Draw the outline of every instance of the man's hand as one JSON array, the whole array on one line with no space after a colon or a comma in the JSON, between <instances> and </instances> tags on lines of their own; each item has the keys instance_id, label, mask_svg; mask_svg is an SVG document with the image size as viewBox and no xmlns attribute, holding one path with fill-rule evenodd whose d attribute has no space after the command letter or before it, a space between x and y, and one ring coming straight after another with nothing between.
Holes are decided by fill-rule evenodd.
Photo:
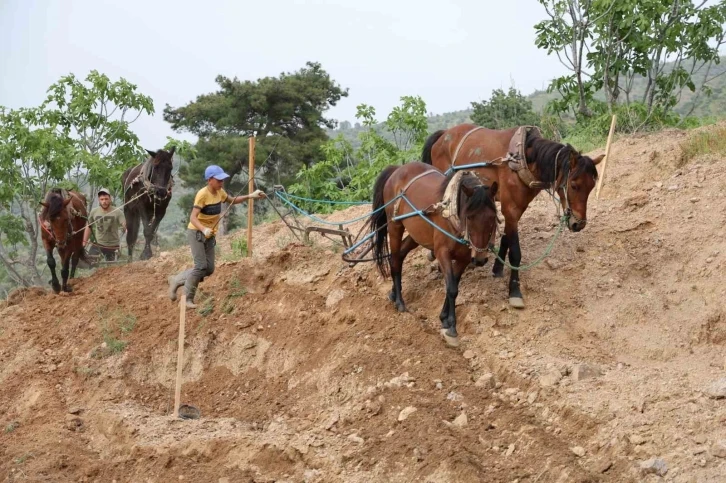
<instances>
[{"instance_id":1,"label":"man's hand","mask_svg":"<svg viewBox=\"0 0 726 483\"><path fill-rule=\"evenodd\" d=\"M266 194L262 191L261 190L257 190L250 194L250 198L256 199L265 198L266 198Z\"/></svg>"},{"instance_id":2,"label":"man's hand","mask_svg":"<svg viewBox=\"0 0 726 483\"><path fill-rule=\"evenodd\" d=\"M202 233L204 234L205 238L209 238L211 237L213 232L212 231L210 228L204 228L203 232Z\"/></svg>"}]
</instances>

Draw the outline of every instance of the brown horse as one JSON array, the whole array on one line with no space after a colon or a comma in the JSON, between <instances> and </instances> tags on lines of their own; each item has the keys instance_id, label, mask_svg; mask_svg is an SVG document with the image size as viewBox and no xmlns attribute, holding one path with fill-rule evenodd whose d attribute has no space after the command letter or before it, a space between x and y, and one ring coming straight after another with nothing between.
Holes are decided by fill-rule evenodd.
<instances>
[{"instance_id":1,"label":"brown horse","mask_svg":"<svg viewBox=\"0 0 726 483\"><path fill-rule=\"evenodd\" d=\"M140 223L142 224L145 241L145 245L140 257L141 261L152 257L151 244L157 229L164 216L172 197L173 175L173 155L175 151L174 145L168 152L162 149L155 152L146 150L150 157L143 163L128 169L123 173L122 178L124 190L124 213L127 225L127 232L126 236L129 260L133 260L133 250L138 236Z\"/></svg>"},{"instance_id":2,"label":"brown horse","mask_svg":"<svg viewBox=\"0 0 726 483\"><path fill-rule=\"evenodd\" d=\"M369 222L369 227L373 233L374 257L380 271L384 278L390 273L393 283L389 298L401 313L407 310L402 297L402 270L403 262L408 253L419 245L435 252L445 278L446 296L439 318L442 324L441 333L450 345L458 345L456 326L455 303L460 279L470 262L478 266L486 264L490 239L496 228L497 221L494 200L497 189L497 182L488 187L483 185L475 175L465 172L446 176L440 171L419 161L399 166L390 166L383 170L374 184L373 212ZM410 234L403 238L404 230Z\"/></svg>"},{"instance_id":3,"label":"brown horse","mask_svg":"<svg viewBox=\"0 0 726 483\"><path fill-rule=\"evenodd\" d=\"M52 189L46 195L45 199L41 204L43 208L39 217L41 228L41 236L47 256L47 263L52 275L51 285L55 293L73 291L68 283L70 264L70 278L74 278L78 261L83 255L83 233L87 220L86 197L81 193L74 191L68 191L66 196L61 189ZM62 287L55 272L56 262L52 251L57 247L61 262Z\"/></svg>"},{"instance_id":4,"label":"brown horse","mask_svg":"<svg viewBox=\"0 0 726 483\"><path fill-rule=\"evenodd\" d=\"M586 226L587 202L589 194L595 185L598 173L596 167L604 156L593 159L583 155L570 145L562 144L543 138L536 128L527 130L526 134L519 142L515 135L519 129L494 130L478 127L472 124L462 124L446 130L437 131L428 138L423 149L422 161L444 171L460 165L475 172L485 183L498 182L502 213L505 219L505 228L501 240L498 257L493 266L494 277L503 277L503 262L508 252L511 269L509 288L509 303L516 308L524 308L523 296L520 289L519 272L521 253L518 231L518 222L530 203L542 189L548 189L558 194L570 230L577 233ZM472 167L479 164L488 164L482 167Z\"/></svg>"}]
</instances>

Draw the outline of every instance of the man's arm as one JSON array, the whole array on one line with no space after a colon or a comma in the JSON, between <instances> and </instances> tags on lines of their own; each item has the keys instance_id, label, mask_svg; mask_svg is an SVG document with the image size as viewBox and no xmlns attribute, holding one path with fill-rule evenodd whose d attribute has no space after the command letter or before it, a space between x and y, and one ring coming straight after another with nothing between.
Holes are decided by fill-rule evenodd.
<instances>
[{"instance_id":1,"label":"man's arm","mask_svg":"<svg viewBox=\"0 0 726 483\"><path fill-rule=\"evenodd\" d=\"M228 201L232 204L238 204L250 199L257 199L266 198L266 194L261 190L257 190L249 195L241 195L233 198L229 197L227 201Z\"/></svg>"},{"instance_id":2,"label":"man's arm","mask_svg":"<svg viewBox=\"0 0 726 483\"><path fill-rule=\"evenodd\" d=\"M87 224L84 231L83 238L83 246L85 247L88 243L90 238L91 232L91 230L90 225Z\"/></svg>"}]
</instances>

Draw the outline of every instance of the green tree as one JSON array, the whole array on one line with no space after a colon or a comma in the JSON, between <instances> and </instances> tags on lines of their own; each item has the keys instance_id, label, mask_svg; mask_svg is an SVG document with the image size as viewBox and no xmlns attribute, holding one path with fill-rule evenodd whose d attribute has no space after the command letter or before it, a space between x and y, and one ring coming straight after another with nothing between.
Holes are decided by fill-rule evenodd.
<instances>
[{"instance_id":1,"label":"green tree","mask_svg":"<svg viewBox=\"0 0 726 483\"><path fill-rule=\"evenodd\" d=\"M180 173L180 177L190 186L200 186L204 181L201 175L206 164L217 163L235 178L233 182L245 182L248 163L247 137L257 136L256 157L259 163L255 173L261 178L284 182L291 179L301 166L309 166L318 160L320 146L328 140L324 128L335 128L336 122L324 116L325 111L349 94L347 89L341 88L319 64L308 62L305 67L293 73L283 73L278 77L266 77L253 82L218 76L216 81L220 89L216 92L199 96L196 100L182 107L165 106L164 118L176 132L190 132L200 137L197 144L198 158L187 165Z\"/></svg>"},{"instance_id":2,"label":"green tree","mask_svg":"<svg viewBox=\"0 0 726 483\"><path fill-rule=\"evenodd\" d=\"M66 178L82 189L86 188L93 194L99 186L106 186L120 196L122 187L121 175L129 167L139 163L146 155L139 145L139 140L130 127L143 113L154 114L153 99L137 92L137 86L122 78L114 82L105 75L93 69L82 82L71 73L49 87L47 99L41 107L48 119L76 150L76 156ZM95 197L90 197L89 202L92 207Z\"/></svg>"},{"instance_id":3,"label":"green tree","mask_svg":"<svg viewBox=\"0 0 726 483\"><path fill-rule=\"evenodd\" d=\"M297 182L290 187L289 191L299 196L321 200L336 201L370 201L374 180L387 165L399 164L418 159L427 135L426 105L420 97L402 96L401 105L394 108L383 123L379 125L375 118L376 112L374 107L364 104L358 105L356 117L365 129L360 135L361 145L356 151L342 135L329 141L322 146L323 159L309 167L302 167L296 176ZM323 203L306 203L305 209L315 212L326 212L332 210L331 205ZM383 136L387 133L394 141L390 141ZM379 132L379 126L385 132Z\"/></svg>"},{"instance_id":4,"label":"green tree","mask_svg":"<svg viewBox=\"0 0 726 483\"><path fill-rule=\"evenodd\" d=\"M684 89L708 93L708 84L713 78L708 75L713 65L719 62L719 49L724 42L724 23L726 19L726 0L709 6L704 2L696 4L691 0L538 0L544 7L548 18L535 26L537 46L557 55L573 73L553 80L548 90L560 92L562 98L552 102L551 107L557 113L572 111L577 115L586 117L603 112L593 94L602 88L605 94L607 112L612 113L619 102L628 106L637 103L645 107L633 106L644 125L654 118L667 119ZM640 81L644 84L641 99L631 99L631 93ZM701 86L695 86L694 75L705 70Z\"/></svg>"},{"instance_id":5,"label":"green tree","mask_svg":"<svg viewBox=\"0 0 726 483\"><path fill-rule=\"evenodd\" d=\"M471 117L473 123L492 129L506 129L523 125L538 125L540 121L540 116L533 110L531 101L525 97L514 87L511 87L507 93L500 89L494 90L491 98L487 101L471 103L473 110Z\"/></svg>"}]
</instances>

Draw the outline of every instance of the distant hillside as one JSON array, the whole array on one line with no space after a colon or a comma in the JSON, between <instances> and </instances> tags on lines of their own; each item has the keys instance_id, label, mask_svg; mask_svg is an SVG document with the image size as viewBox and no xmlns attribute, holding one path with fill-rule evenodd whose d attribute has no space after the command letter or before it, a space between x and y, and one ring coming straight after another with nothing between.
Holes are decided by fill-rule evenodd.
<instances>
[{"instance_id":1,"label":"distant hillside","mask_svg":"<svg viewBox=\"0 0 726 483\"><path fill-rule=\"evenodd\" d=\"M713 94L709 97L701 94L691 115L699 117L722 117L726 111L726 74L726 57L722 57L722 62L712 67L709 77L713 79L709 84ZM451 127L460 123L469 122L472 109L469 108L442 114L432 115L428 118L430 132ZM343 121L337 130L328 130L329 137L334 138L340 134L355 147L359 145L358 135L363 129L357 122L354 126L349 122ZM558 97L557 93L548 93L542 90L538 90L528 95L535 111L542 112L547 102ZM680 101L675 110L681 114L688 114L693 106L695 95L685 88ZM644 92L646 81L644 77L635 80L631 100L640 100ZM694 75L695 84L699 87L703 80L704 72ZM601 100L605 99L604 94L600 93L595 96Z\"/></svg>"}]
</instances>

